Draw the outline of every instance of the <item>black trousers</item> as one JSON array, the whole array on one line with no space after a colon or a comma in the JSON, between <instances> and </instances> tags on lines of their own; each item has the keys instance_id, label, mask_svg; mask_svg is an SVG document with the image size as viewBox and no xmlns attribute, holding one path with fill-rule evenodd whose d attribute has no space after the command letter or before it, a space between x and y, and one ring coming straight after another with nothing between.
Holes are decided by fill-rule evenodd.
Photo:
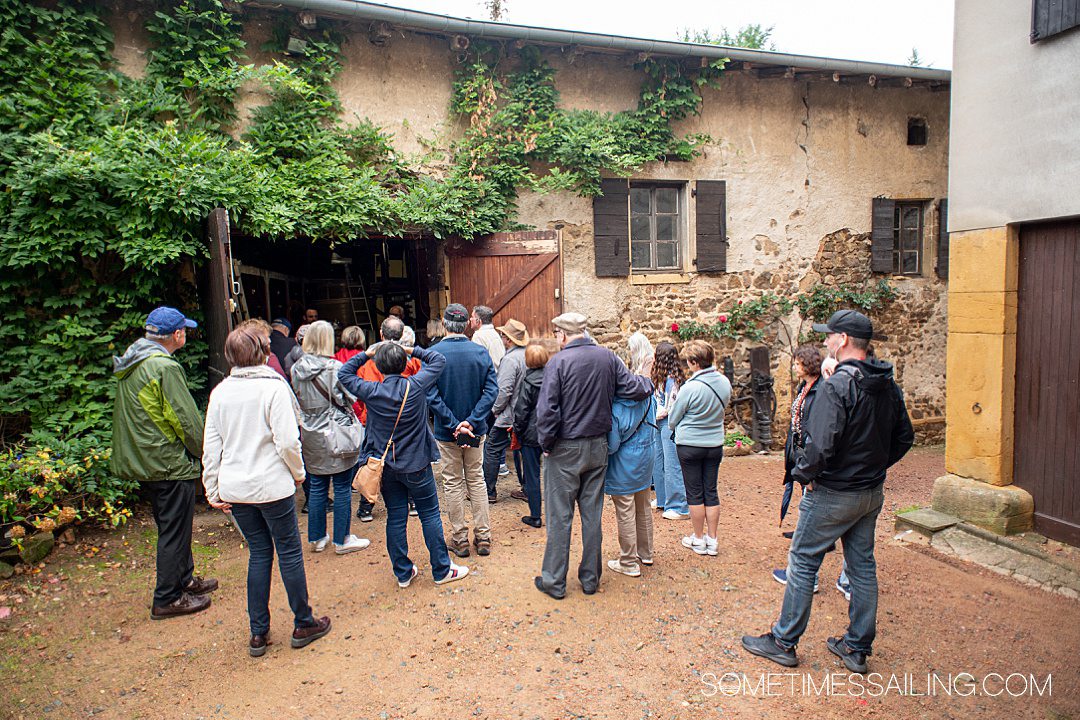
<instances>
[{"instance_id":1,"label":"black trousers","mask_svg":"<svg viewBox=\"0 0 1080 720\"><path fill-rule=\"evenodd\" d=\"M712 507L719 505L718 484L718 472L723 456L723 446L705 448L677 444L676 449L683 476L688 505L701 505Z\"/></svg>"},{"instance_id":2,"label":"black trousers","mask_svg":"<svg viewBox=\"0 0 1080 720\"><path fill-rule=\"evenodd\" d=\"M495 494L500 465L505 462L506 452L511 443L510 428L491 427L489 432L484 442L483 455L483 467L484 477L489 496Z\"/></svg>"},{"instance_id":3,"label":"black trousers","mask_svg":"<svg viewBox=\"0 0 1080 720\"><path fill-rule=\"evenodd\" d=\"M149 495L158 532L156 567L157 576L153 602L153 606L164 606L178 599L187 585L192 581L194 566L192 551L192 527L198 479L185 480L154 481L142 483Z\"/></svg>"}]
</instances>

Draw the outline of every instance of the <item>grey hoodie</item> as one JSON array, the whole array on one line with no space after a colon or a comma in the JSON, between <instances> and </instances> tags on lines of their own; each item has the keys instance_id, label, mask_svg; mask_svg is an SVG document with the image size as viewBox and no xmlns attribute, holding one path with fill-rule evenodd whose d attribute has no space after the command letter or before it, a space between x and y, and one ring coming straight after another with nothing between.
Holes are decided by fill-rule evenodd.
<instances>
[{"instance_id":1,"label":"grey hoodie","mask_svg":"<svg viewBox=\"0 0 1080 720\"><path fill-rule=\"evenodd\" d=\"M122 356L113 356L113 373L119 375L152 355L159 354L170 355L165 347L158 343L145 338L140 338L130 345Z\"/></svg>"},{"instance_id":2,"label":"grey hoodie","mask_svg":"<svg viewBox=\"0 0 1080 720\"><path fill-rule=\"evenodd\" d=\"M328 475L344 472L354 466L357 462L363 438L363 430L351 407L356 398L344 388L336 376L342 364L333 358L304 353L291 368L291 383L302 410L301 436L305 466L311 474ZM332 403L317 389L316 383L331 397Z\"/></svg>"}]
</instances>

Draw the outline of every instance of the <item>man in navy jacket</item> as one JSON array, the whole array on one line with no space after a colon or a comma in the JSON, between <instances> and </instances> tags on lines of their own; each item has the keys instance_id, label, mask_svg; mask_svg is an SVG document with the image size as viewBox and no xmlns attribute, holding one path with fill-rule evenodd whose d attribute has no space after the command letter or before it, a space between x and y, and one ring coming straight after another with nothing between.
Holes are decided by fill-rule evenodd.
<instances>
[{"instance_id":1,"label":"man in navy jacket","mask_svg":"<svg viewBox=\"0 0 1080 720\"><path fill-rule=\"evenodd\" d=\"M471 507L474 529L474 541L478 555L489 555L491 547L488 495L482 466L483 452L479 443L488 432L487 419L497 395L496 373L489 354L482 346L469 340L464 333L469 319L466 307L456 303L448 306L444 312L443 323L448 333L433 350L446 358L445 369L428 393L428 398L434 418L434 433L441 457L440 473L445 492L444 497L452 534L448 549L459 557L469 557L470 549L465 511L466 499Z\"/></svg>"},{"instance_id":2,"label":"man in navy jacket","mask_svg":"<svg viewBox=\"0 0 1080 720\"><path fill-rule=\"evenodd\" d=\"M541 575L533 579L539 590L558 600L565 596L573 515L575 501L581 516L583 551L578 577L586 594L595 594L601 577L603 485L608 458L607 435L612 426L612 404L615 397L642 400L653 392L653 384L647 377L633 375L609 349L598 346L586 334L586 317L578 313L566 313L553 319L556 338L564 348L547 362L537 406L537 424L539 441L545 455L545 505L547 520L547 539Z\"/></svg>"}]
</instances>

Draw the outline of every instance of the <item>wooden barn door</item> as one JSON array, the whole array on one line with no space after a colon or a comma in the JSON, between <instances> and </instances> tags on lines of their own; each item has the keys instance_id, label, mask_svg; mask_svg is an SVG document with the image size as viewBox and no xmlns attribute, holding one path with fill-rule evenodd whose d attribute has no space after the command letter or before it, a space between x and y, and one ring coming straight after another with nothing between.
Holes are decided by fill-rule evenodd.
<instances>
[{"instance_id":1,"label":"wooden barn door","mask_svg":"<svg viewBox=\"0 0 1080 720\"><path fill-rule=\"evenodd\" d=\"M1047 536L1080 546L1080 221L1046 223L1020 230L1019 291L1018 295L1014 482L1034 496L1036 530Z\"/></svg>"},{"instance_id":2,"label":"wooden barn door","mask_svg":"<svg viewBox=\"0 0 1080 720\"><path fill-rule=\"evenodd\" d=\"M556 230L498 233L476 242L456 241L447 246L449 273L450 301L463 304L469 309L477 305L489 305L495 313L495 324L499 325L513 317L526 325L531 335L544 335L549 333L551 319L562 312L561 267L559 252L559 234Z\"/></svg>"}]
</instances>

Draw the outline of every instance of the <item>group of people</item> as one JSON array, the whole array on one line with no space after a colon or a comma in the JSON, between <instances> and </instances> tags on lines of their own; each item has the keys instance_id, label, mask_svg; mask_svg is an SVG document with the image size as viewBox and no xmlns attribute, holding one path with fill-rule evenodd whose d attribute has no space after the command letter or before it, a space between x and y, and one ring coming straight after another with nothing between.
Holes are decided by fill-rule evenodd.
<instances>
[{"instance_id":1,"label":"group of people","mask_svg":"<svg viewBox=\"0 0 1080 720\"><path fill-rule=\"evenodd\" d=\"M546 528L546 544L536 588L554 599L566 597L573 515L580 514L583 553L577 572L583 594L595 594L604 568L601 518L606 494L615 508L620 552L606 569L635 578L654 562L653 508L670 520L689 518L691 529L680 544L699 556L719 555L719 474L731 384L716 368L713 347L702 340L653 345L639 332L617 354L593 341L584 315L569 312L552 319L552 337L535 338L514 318L495 328L491 308L448 305L428 348L417 347L400 317L391 314L381 325L379 341L367 347L361 328L346 328L336 351L333 326L310 316L297 346L285 321L248 320L230 333L224 346L231 374L212 391L204 423L187 390L182 368L172 357L195 324L173 308L158 308L146 319L146 334L115 361L119 385L114 416L114 471L147 484L159 531L158 578L150 617L163 618L205 610L217 581L196 577L190 552L192 509L200 478L209 504L232 514L250 549L247 592L252 656L265 654L270 626L268 600L274 552L295 620L291 644L299 648L330 632L330 618L316 618L309 604L294 489L305 484L310 550L350 554L370 544L350 532L352 483L360 464L373 457L382 460L381 499L386 505L386 548L399 586L408 588L419 573L405 534L410 513L419 517L434 583L460 581L470 570L451 559L492 553L489 505L498 500L497 482L508 452L513 454L521 487L510 494L527 502L523 524ZM851 627L829 646L850 667L863 667L873 639L877 592L872 539L886 469L912 445L911 425L889 365L866 355L873 326L859 313L844 310L821 327L830 356L819 376L809 347L795 354L803 381L796 392L786 453L787 479L805 487L787 568L773 574L787 586L780 618L768 634L742 639L746 650L791 667L799 637L805 628L822 558L836 541L842 542L851 590ZM333 491L333 531L326 533L329 490ZM374 507L362 498L357 515L370 521ZM434 467L444 490L441 506ZM444 536L442 509L451 527Z\"/></svg>"}]
</instances>

